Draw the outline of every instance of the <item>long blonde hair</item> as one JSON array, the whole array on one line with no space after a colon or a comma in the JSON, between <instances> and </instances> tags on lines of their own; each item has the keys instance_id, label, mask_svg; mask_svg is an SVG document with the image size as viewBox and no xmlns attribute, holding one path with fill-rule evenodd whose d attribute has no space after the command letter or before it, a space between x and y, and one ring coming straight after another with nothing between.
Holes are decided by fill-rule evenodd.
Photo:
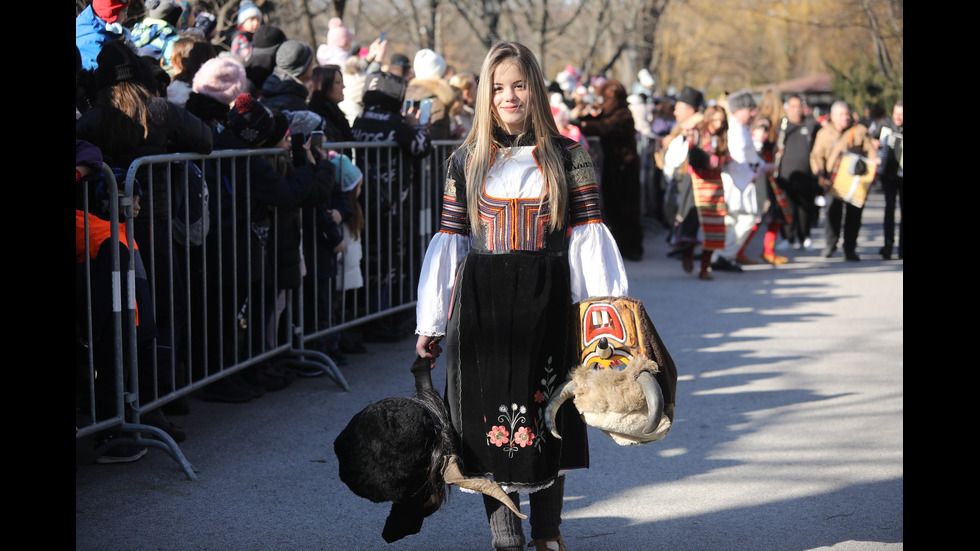
<instances>
[{"instance_id":1,"label":"long blonde hair","mask_svg":"<svg viewBox=\"0 0 980 551\"><path fill-rule=\"evenodd\" d=\"M544 176L546 193L542 193L542 203L547 197L550 216L549 230L553 231L563 226L567 203L567 187L559 149L554 139L560 136L551 111L548 94L543 73L533 53L525 46L516 42L498 42L492 46L483 63L478 83L473 126L461 148L469 160L465 170L467 185L467 212L474 235L482 233L479 223L479 202L484 182L496 150L507 147L494 137L494 129L500 127L493 108L493 79L496 69L504 62L514 62L527 82L529 94L529 108L522 135L532 132L535 137L537 158Z\"/></svg>"}]
</instances>

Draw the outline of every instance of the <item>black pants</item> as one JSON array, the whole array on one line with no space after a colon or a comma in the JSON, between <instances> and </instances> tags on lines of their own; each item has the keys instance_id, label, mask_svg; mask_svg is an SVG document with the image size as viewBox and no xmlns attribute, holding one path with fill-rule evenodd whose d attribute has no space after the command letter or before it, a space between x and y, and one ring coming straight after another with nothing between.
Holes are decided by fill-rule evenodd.
<instances>
[{"instance_id":1,"label":"black pants","mask_svg":"<svg viewBox=\"0 0 980 551\"><path fill-rule=\"evenodd\" d=\"M828 194L828 203L826 209L826 224L825 233L826 243L825 252L834 250L841 236L841 230L843 225L843 248L846 253L856 252L857 239L861 224L863 209L850 204L838 198Z\"/></svg>"},{"instance_id":2,"label":"black pants","mask_svg":"<svg viewBox=\"0 0 980 551\"><path fill-rule=\"evenodd\" d=\"M903 245L902 233L904 215L903 210L903 184L904 178L881 178L885 199L884 222L884 245L890 252L895 244L895 221L896 199L900 218L898 224L898 252L902 255Z\"/></svg>"},{"instance_id":3,"label":"black pants","mask_svg":"<svg viewBox=\"0 0 980 551\"><path fill-rule=\"evenodd\" d=\"M790 242L797 242L801 243L810 237L812 229L819 219L819 209L814 202L817 193L816 184L809 178L792 178L788 181L780 178L779 183L785 191L788 204L789 213L792 219L792 224L783 231L787 232L785 236Z\"/></svg>"}]
</instances>

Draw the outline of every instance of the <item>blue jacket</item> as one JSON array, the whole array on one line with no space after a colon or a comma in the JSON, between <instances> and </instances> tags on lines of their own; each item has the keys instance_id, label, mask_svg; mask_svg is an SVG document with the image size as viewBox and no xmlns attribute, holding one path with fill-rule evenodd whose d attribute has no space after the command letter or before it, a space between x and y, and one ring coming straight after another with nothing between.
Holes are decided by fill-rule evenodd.
<instances>
[{"instance_id":1,"label":"blue jacket","mask_svg":"<svg viewBox=\"0 0 980 551\"><path fill-rule=\"evenodd\" d=\"M95 14L91 4L76 17L76 45L80 52L82 63L82 68L86 70L94 70L97 66L97 57L102 48L103 43L120 38L130 42L129 30L118 23L110 24Z\"/></svg>"}]
</instances>

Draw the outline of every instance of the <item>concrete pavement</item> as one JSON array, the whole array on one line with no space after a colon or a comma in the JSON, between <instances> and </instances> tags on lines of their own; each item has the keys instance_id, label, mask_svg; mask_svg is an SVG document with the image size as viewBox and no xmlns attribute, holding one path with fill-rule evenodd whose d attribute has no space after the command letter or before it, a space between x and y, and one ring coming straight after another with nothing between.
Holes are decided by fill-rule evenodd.
<instances>
[{"instance_id":1,"label":"concrete pavement","mask_svg":"<svg viewBox=\"0 0 980 551\"><path fill-rule=\"evenodd\" d=\"M642 447L621 448L600 432L590 429L591 469L568 474L562 530L570 551L720 550L735 551L835 549L840 551L901 550L904 542L903 260L882 261L876 252L881 243L882 195L874 191L865 210L858 262L820 258L819 252L788 251L791 261L783 266L757 265L740 274L719 272L710 283L683 272L679 261L667 257L663 230L647 228L645 260L627 265L633 295L642 300L675 361L680 374L675 425L665 440ZM421 533L387 545L380 535L389 507L356 497L339 480L332 442L351 416L373 400L412 394L413 338L398 344L368 344L370 354L350 355L351 363L341 368L352 390L345 393L327 377L298 380L287 388L245 404L216 404L192 399L192 414L173 419L188 431L180 449L197 470L198 481L189 481L173 459L157 449L132 465L80 465L76 471L76 549L88 551L237 550L489 550L489 534L479 496L452 491L450 501L425 521ZM437 390L443 388L444 373L441 362L433 374ZM751 257L759 258L762 233L752 241Z\"/></svg>"}]
</instances>

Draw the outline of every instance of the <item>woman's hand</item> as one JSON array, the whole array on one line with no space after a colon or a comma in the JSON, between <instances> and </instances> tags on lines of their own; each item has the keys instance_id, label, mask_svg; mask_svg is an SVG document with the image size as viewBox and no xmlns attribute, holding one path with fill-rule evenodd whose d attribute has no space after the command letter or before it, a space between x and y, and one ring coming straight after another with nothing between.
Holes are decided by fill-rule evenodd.
<instances>
[{"instance_id":1,"label":"woman's hand","mask_svg":"<svg viewBox=\"0 0 980 551\"><path fill-rule=\"evenodd\" d=\"M442 350L441 346L438 343L442 337L436 337L423 335L419 335L416 346L416 352L419 357L429 358L434 360L441 354Z\"/></svg>"}]
</instances>

